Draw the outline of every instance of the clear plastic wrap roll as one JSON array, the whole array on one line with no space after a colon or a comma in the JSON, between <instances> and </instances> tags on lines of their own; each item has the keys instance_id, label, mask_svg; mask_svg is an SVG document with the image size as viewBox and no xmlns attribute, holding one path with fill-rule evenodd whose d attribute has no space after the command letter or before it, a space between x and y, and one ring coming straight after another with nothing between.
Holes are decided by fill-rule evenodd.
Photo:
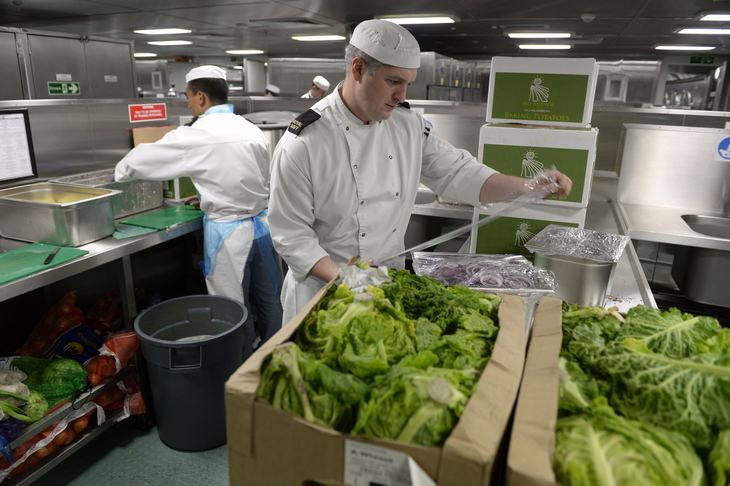
<instances>
[{"instance_id":1,"label":"clear plastic wrap roll","mask_svg":"<svg viewBox=\"0 0 730 486\"><path fill-rule=\"evenodd\" d=\"M585 259L605 263L618 261L630 237L621 235L592 230L575 228L556 225L549 225L528 241L525 246L531 253L538 253L549 256L564 256Z\"/></svg>"},{"instance_id":2,"label":"clear plastic wrap roll","mask_svg":"<svg viewBox=\"0 0 730 486\"><path fill-rule=\"evenodd\" d=\"M471 288L495 291L508 290L552 291L555 287L554 277L551 273L533 266L525 257L517 255L487 255L447 253L417 252L413 255L413 270L418 275L427 275L447 285L463 285Z\"/></svg>"}]
</instances>

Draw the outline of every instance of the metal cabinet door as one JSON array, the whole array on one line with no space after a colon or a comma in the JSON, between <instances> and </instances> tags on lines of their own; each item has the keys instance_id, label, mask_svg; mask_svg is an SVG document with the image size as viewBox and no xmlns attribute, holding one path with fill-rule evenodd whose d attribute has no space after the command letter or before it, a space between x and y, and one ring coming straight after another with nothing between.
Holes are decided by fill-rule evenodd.
<instances>
[{"instance_id":1,"label":"metal cabinet door","mask_svg":"<svg viewBox=\"0 0 730 486\"><path fill-rule=\"evenodd\" d=\"M133 69L133 54L131 44L89 40L85 45L87 71L89 84L89 96L95 98L132 98L136 97L134 74Z\"/></svg>"},{"instance_id":2,"label":"metal cabinet door","mask_svg":"<svg viewBox=\"0 0 730 486\"><path fill-rule=\"evenodd\" d=\"M84 57L83 43L81 39L34 34L29 34L28 38L32 69L34 92L34 98L45 99L68 99L89 98L90 96ZM65 84L64 89L65 94L51 94L61 84Z\"/></svg>"},{"instance_id":3,"label":"metal cabinet door","mask_svg":"<svg viewBox=\"0 0 730 486\"><path fill-rule=\"evenodd\" d=\"M3 70L3 76L0 76L0 99L9 100L18 100L23 99L23 94L20 70L16 48L15 39L15 34L11 32L0 32L0 64Z\"/></svg>"}]
</instances>

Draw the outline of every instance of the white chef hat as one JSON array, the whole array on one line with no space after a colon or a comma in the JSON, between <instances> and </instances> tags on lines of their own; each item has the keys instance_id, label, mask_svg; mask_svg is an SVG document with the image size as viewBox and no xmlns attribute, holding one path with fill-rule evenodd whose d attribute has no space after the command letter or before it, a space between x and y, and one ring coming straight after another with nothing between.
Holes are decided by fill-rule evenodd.
<instances>
[{"instance_id":1,"label":"white chef hat","mask_svg":"<svg viewBox=\"0 0 730 486\"><path fill-rule=\"evenodd\" d=\"M277 85L271 84L267 84L265 88L265 90L272 92L274 94L280 94L280 89Z\"/></svg>"},{"instance_id":2,"label":"white chef hat","mask_svg":"<svg viewBox=\"0 0 730 486\"><path fill-rule=\"evenodd\" d=\"M212 78L226 80L226 74L225 70L219 67L211 65L204 65L192 69L186 74L185 79L187 83L193 80L204 78Z\"/></svg>"},{"instance_id":3,"label":"white chef hat","mask_svg":"<svg viewBox=\"0 0 730 486\"><path fill-rule=\"evenodd\" d=\"M317 87L325 91L327 91L328 90L330 86L330 82L324 77L320 75L316 75L313 79L312 83Z\"/></svg>"},{"instance_id":4,"label":"white chef hat","mask_svg":"<svg viewBox=\"0 0 730 486\"><path fill-rule=\"evenodd\" d=\"M417 69L420 65L420 46L412 34L402 26L388 21L375 19L361 22L354 30L349 43L372 57L378 61L391 66L409 69Z\"/></svg>"}]
</instances>

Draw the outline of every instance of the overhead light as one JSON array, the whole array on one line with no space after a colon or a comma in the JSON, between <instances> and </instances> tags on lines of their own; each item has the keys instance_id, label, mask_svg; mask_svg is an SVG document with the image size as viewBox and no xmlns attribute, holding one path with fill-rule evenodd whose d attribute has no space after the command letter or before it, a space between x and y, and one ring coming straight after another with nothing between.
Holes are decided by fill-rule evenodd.
<instances>
[{"instance_id":1,"label":"overhead light","mask_svg":"<svg viewBox=\"0 0 730 486\"><path fill-rule=\"evenodd\" d=\"M134 57L142 58L157 57L157 54L155 53L143 52L135 52L134 55Z\"/></svg>"},{"instance_id":2,"label":"overhead light","mask_svg":"<svg viewBox=\"0 0 730 486\"><path fill-rule=\"evenodd\" d=\"M238 49L234 50L226 50L225 52L229 54L238 55L248 55L263 54L264 52L263 50L255 49Z\"/></svg>"},{"instance_id":3,"label":"overhead light","mask_svg":"<svg viewBox=\"0 0 730 486\"><path fill-rule=\"evenodd\" d=\"M713 50L717 47L713 46L681 45L658 45L654 48L657 50L683 51L706 51Z\"/></svg>"},{"instance_id":4,"label":"overhead light","mask_svg":"<svg viewBox=\"0 0 730 486\"><path fill-rule=\"evenodd\" d=\"M564 50L571 49L573 45L567 44L518 44L519 49L530 50Z\"/></svg>"},{"instance_id":5,"label":"overhead light","mask_svg":"<svg viewBox=\"0 0 730 486\"><path fill-rule=\"evenodd\" d=\"M700 21L730 21L730 14L706 14L700 18Z\"/></svg>"},{"instance_id":6,"label":"overhead light","mask_svg":"<svg viewBox=\"0 0 730 486\"><path fill-rule=\"evenodd\" d=\"M290 37L294 40L301 41L336 41L345 40L345 37L340 35L297 35Z\"/></svg>"},{"instance_id":7,"label":"overhead light","mask_svg":"<svg viewBox=\"0 0 730 486\"><path fill-rule=\"evenodd\" d=\"M510 32L507 34L509 38L522 39L546 39L567 38L571 38L571 33L561 32Z\"/></svg>"},{"instance_id":8,"label":"overhead light","mask_svg":"<svg viewBox=\"0 0 730 486\"><path fill-rule=\"evenodd\" d=\"M686 34L709 35L730 35L730 28L684 28L677 33L682 34Z\"/></svg>"},{"instance_id":9,"label":"overhead light","mask_svg":"<svg viewBox=\"0 0 730 486\"><path fill-rule=\"evenodd\" d=\"M189 45L193 43L191 41L181 40L171 40L169 41L152 41L148 42L149 45L166 46L167 46Z\"/></svg>"},{"instance_id":10,"label":"overhead light","mask_svg":"<svg viewBox=\"0 0 730 486\"><path fill-rule=\"evenodd\" d=\"M163 28L159 29L148 29L134 30L135 33L149 35L161 35L184 34L188 34L192 32L192 31L188 29L174 28Z\"/></svg>"},{"instance_id":11,"label":"overhead light","mask_svg":"<svg viewBox=\"0 0 730 486\"><path fill-rule=\"evenodd\" d=\"M434 24L447 24L454 23L455 19L451 16L445 15L411 15L409 16L386 16L376 17L379 19L402 25Z\"/></svg>"},{"instance_id":12,"label":"overhead light","mask_svg":"<svg viewBox=\"0 0 730 486\"><path fill-rule=\"evenodd\" d=\"M234 68L232 69L241 70L243 69L243 66L239 65L236 65L232 67Z\"/></svg>"}]
</instances>

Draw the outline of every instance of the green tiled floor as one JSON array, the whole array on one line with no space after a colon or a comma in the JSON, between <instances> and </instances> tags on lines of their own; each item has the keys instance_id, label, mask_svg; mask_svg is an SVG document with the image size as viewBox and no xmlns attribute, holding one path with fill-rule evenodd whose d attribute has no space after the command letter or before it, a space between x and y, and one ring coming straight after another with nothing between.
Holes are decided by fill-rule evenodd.
<instances>
[{"instance_id":1,"label":"green tiled floor","mask_svg":"<svg viewBox=\"0 0 730 486\"><path fill-rule=\"evenodd\" d=\"M156 427L143 432L135 427L128 419L110 428L41 478L33 485L42 486L59 486L66 485L81 486L190 485L218 486L228 484L227 446L200 452L181 452L170 448L160 441Z\"/></svg>"}]
</instances>

